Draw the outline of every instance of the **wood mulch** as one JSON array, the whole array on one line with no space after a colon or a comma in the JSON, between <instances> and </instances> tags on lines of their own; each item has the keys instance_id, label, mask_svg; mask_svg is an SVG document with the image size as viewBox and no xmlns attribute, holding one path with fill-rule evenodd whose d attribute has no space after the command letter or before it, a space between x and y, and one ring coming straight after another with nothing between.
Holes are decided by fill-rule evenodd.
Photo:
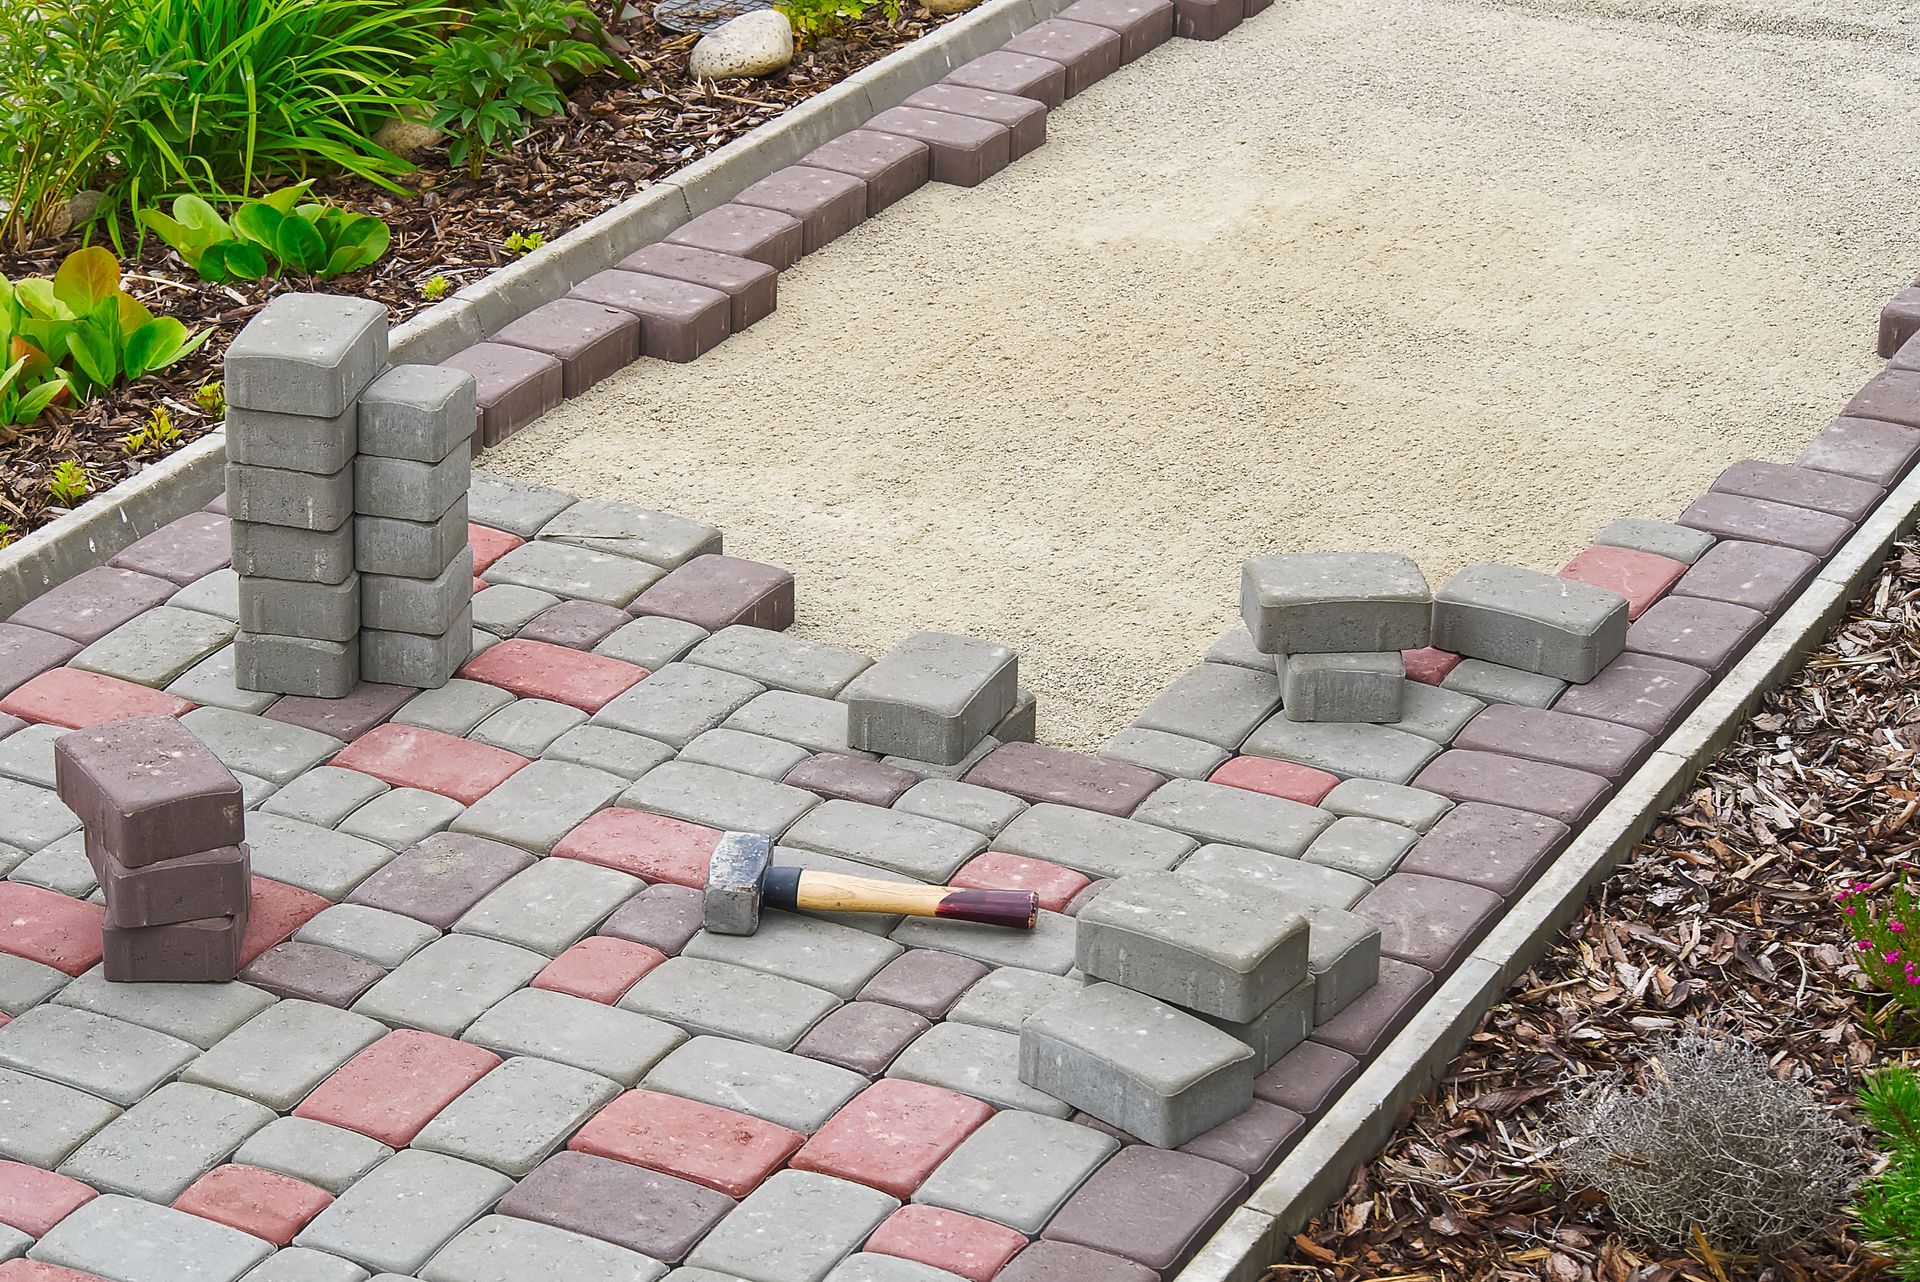
<instances>
[{"instance_id":1,"label":"wood mulch","mask_svg":"<svg viewBox=\"0 0 1920 1282\"><path fill-rule=\"evenodd\" d=\"M218 286L205 284L154 236L124 261L127 289L154 310L214 334L196 355L164 372L25 429L0 428L0 546L63 514L47 491L47 476L58 462L73 458L88 467L96 494L218 426L219 415L193 404L192 393L218 375L224 345L268 299L281 292L314 289L376 298L391 307L396 325L427 306L420 287L439 275L456 290L513 258L501 243L512 233L538 233L551 240L950 20L910 6L893 26L872 14L800 53L788 70L766 80L693 81L684 72L695 36L671 32L652 21L650 4L623 20L595 0L634 79L601 72L575 87L561 116L542 121L512 151L496 153L479 183L449 168L441 145L422 154L418 171L401 179L407 196L361 181L323 180L315 191L349 209L380 215L394 232L390 254L368 271L319 283L295 278ZM77 238L0 256L0 275L52 275L62 257L82 242ZM181 434L171 445L128 455L121 442L163 405Z\"/></svg>"},{"instance_id":2,"label":"wood mulch","mask_svg":"<svg viewBox=\"0 0 1920 1282\"><path fill-rule=\"evenodd\" d=\"M1882 1011L1852 965L1832 894L1855 879L1883 883L1920 843L1916 745L1920 745L1920 542L1902 543L1804 669L1771 696L1625 866L1601 886L1547 955L1481 1023L1441 1084L1414 1108L1387 1152L1358 1172L1344 1197L1299 1235L1273 1282L1388 1282L1547 1279L1551 1282L1728 1282L1738 1278L1830 1282L1881 1277L1885 1266L1844 1230L1764 1260L1667 1254L1624 1233L1599 1198L1563 1184L1548 1155L1558 1139L1547 1114L1569 1084L1635 1064L1651 1041L1691 1017L1744 1036L1765 1052L1779 1075L1803 1081L1834 1109L1846 1112L1866 1067L1901 1055L1915 1041L1896 1019L1890 1038L1869 1021Z\"/></svg>"}]
</instances>

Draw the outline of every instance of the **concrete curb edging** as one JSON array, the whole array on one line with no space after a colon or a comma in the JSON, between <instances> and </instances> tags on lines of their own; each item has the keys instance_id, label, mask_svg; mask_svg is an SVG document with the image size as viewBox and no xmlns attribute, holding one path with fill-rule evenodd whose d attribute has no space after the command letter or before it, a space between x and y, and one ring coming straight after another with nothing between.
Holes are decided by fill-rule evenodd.
<instances>
[{"instance_id":1,"label":"concrete curb edging","mask_svg":"<svg viewBox=\"0 0 1920 1282\"><path fill-rule=\"evenodd\" d=\"M1354 1170L1382 1150L1399 1130L1399 1115L1439 1080L1479 1020L1575 916L1592 889L1615 870L1705 765L1736 736L1743 721L1764 695L1792 673L1845 613L1856 589L1871 576L1896 539L1920 518L1920 471L1900 482L1771 628L1657 749L1439 988L1183 1270L1174 1282L1261 1282L1294 1234L1345 1190Z\"/></svg>"}]
</instances>

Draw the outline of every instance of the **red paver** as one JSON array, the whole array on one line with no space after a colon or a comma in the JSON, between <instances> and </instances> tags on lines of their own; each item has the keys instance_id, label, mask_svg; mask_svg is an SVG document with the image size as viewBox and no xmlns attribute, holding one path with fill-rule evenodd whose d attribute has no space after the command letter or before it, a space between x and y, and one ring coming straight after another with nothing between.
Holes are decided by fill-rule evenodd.
<instances>
[{"instance_id":1,"label":"red paver","mask_svg":"<svg viewBox=\"0 0 1920 1282\"><path fill-rule=\"evenodd\" d=\"M595 936L582 941L565 950L537 974L529 986L565 993L604 1004L614 1004L642 977L667 959L665 954L646 945L604 936Z\"/></svg>"},{"instance_id":2,"label":"red paver","mask_svg":"<svg viewBox=\"0 0 1920 1282\"><path fill-rule=\"evenodd\" d=\"M805 1135L754 1117L694 1100L636 1089L619 1097L586 1123L567 1145L572 1150L622 1161L679 1177L737 1198L744 1197L768 1177L805 1142Z\"/></svg>"},{"instance_id":3,"label":"red paver","mask_svg":"<svg viewBox=\"0 0 1920 1282\"><path fill-rule=\"evenodd\" d=\"M1041 907L1057 912L1063 911L1068 903L1091 883L1091 879L1070 869L1045 861L997 851L988 851L969 861L950 878L950 886L971 888L1030 890L1037 895Z\"/></svg>"},{"instance_id":4,"label":"red paver","mask_svg":"<svg viewBox=\"0 0 1920 1282\"><path fill-rule=\"evenodd\" d=\"M1315 806L1340 782L1339 777L1328 772L1292 763L1251 756L1237 756L1218 767L1209 778L1210 782L1237 787Z\"/></svg>"},{"instance_id":5,"label":"red paver","mask_svg":"<svg viewBox=\"0 0 1920 1282\"><path fill-rule=\"evenodd\" d=\"M722 835L720 830L629 809L615 808L598 812L567 834L553 849L553 857L578 859L624 872L651 881L704 889L710 858Z\"/></svg>"},{"instance_id":6,"label":"red paver","mask_svg":"<svg viewBox=\"0 0 1920 1282\"><path fill-rule=\"evenodd\" d=\"M1461 655L1434 647L1401 651L1406 679L1437 686L1463 660Z\"/></svg>"},{"instance_id":7,"label":"red paver","mask_svg":"<svg viewBox=\"0 0 1920 1282\"><path fill-rule=\"evenodd\" d=\"M1139 767L1103 760L1062 749L1026 743L1007 743L989 753L965 776L965 782L1002 791L1032 803L1048 802L1069 805L1123 817L1129 814L1150 794L1166 782L1165 776Z\"/></svg>"},{"instance_id":8,"label":"red paver","mask_svg":"<svg viewBox=\"0 0 1920 1282\"><path fill-rule=\"evenodd\" d=\"M106 1282L96 1275L84 1273L62 1267L22 1258L0 1263L0 1282Z\"/></svg>"},{"instance_id":9,"label":"red paver","mask_svg":"<svg viewBox=\"0 0 1920 1282\"><path fill-rule=\"evenodd\" d=\"M566 704L592 714L649 675L647 668L607 657L539 641L514 639L500 642L474 657L459 672L462 677L495 685L524 698L538 698Z\"/></svg>"},{"instance_id":10,"label":"red paver","mask_svg":"<svg viewBox=\"0 0 1920 1282\"><path fill-rule=\"evenodd\" d=\"M1028 1238L1014 1230L988 1220L929 1205L916 1204L903 1207L881 1224L862 1249L867 1252L909 1259L978 1282L990 1282L1028 1242Z\"/></svg>"},{"instance_id":11,"label":"red paver","mask_svg":"<svg viewBox=\"0 0 1920 1282\"><path fill-rule=\"evenodd\" d=\"M879 1081L841 1108L793 1157L790 1164L797 1169L827 1174L870 1186L905 1200L960 1143L991 1116L995 1109L984 1102L952 1091L898 1079Z\"/></svg>"},{"instance_id":12,"label":"red paver","mask_svg":"<svg viewBox=\"0 0 1920 1282\"><path fill-rule=\"evenodd\" d=\"M943 1017L966 991L988 973L990 967L972 959L930 949L911 949L896 957L873 976L857 995L860 1002L878 1002L908 1010L928 1020L937 1020Z\"/></svg>"},{"instance_id":13,"label":"red paver","mask_svg":"<svg viewBox=\"0 0 1920 1282\"><path fill-rule=\"evenodd\" d=\"M505 555L524 544L524 539L508 532L477 524L470 523L468 527L470 547L474 556L474 569L476 577L484 572Z\"/></svg>"},{"instance_id":14,"label":"red paver","mask_svg":"<svg viewBox=\"0 0 1920 1282\"><path fill-rule=\"evenodd\" d=\"M1595 544L1581 551L1557 572L1559 577L1586 583L1618 593L1629 600L1629 620L1636 619L1670 590L1689 567L1686 563L1634 549Z\"/></svg>"},{"instance_id":15,"label":"red paver","mask_svg":"<svg viewBox=\"0 0 1920 1282\"><path fill-rule=\"evenodd\" d=\"M334 1201L332 1195L317 1187L285 1175L248 1165L230 1164L215 1168L195 1181L173 1203L174 1209L232 1227L281 1247L287 1247L304 1226Z\"/></svg>"},{"instance_id":16,"label":"red paver","mask_svg":"<svg viewBox=\"0 0 1920 1282\"><path fill-rule=\"evenodd\" d=\"M102 907L23 883L0 881L0 950L49 966L74 977L102 961L103 951L101 932L105 914Z\"/></svg>"},{"instance_id":17,"label":"red paver","mask_svg":"<svg viewBox=\"0 0 1920 1282\"><path fill-rule=\"evenodd\" d=\"M96 1190L77 1180L18 1162L0 1160L0 1222L38 1239L69 1214L97 1196Z\"/></svg>"},{"instance_id":18,"label":"red paver","mask_svg":"<svg viewBox=\"0 0 1920 1282\"><path fill-rule=\"evenodd\" d=\"M248 922L241 944L240 961L243 968L274 947L288 939L306 922L332 905L326 898L304 889L257 876L252 878Z\"/></svg>"},{"instance_id":19,"label":"red paver","mask_svg":"<svg viewBox=\"0 0 1920 1282\"><path fill-rule=\"evenodd\" d=\"M337 1070L294 1110L295 1116L337 1125L369 1136L395 1148L404 1147L445 1106L502 1061L500 1056L484 1049L425 1032L402 1029L382 1037Z\"/></svg>"},{"instance_id":20,"label":"red paver","mask_svg":"<svg viewBox=\"0 0 1920 1282\"><path fill-rule=\"evenodd\" d=\"M427 729L390 723L370 731L337 756L330 764L364 773L398 787L409 787L438 793L468 806L529 763L528 759L505 750Z\"/></svg>"},{"instance_id":21,"label":"red paver","mask_svg":"<svg viewBox=\"0 0 1920 1282\"><path fill-rule=\"evenodd\" d=\"M180 716L197 706L186 700L109 676L70 668L54 668L29 679L0 702L0 711L27 721L80 729L132 717L150 715Z\"/></svg>"}]
</instances>

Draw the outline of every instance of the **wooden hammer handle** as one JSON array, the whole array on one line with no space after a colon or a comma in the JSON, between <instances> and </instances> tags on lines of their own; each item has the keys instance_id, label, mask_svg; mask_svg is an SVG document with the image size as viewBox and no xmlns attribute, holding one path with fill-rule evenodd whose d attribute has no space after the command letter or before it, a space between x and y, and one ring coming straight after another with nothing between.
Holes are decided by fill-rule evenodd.
<instances>
[{"instance_id":1,"label":"wooden hammer handle","mask_svg":"<svg viewBox=\"0 0 1920 1282\"><path fill-rule=\"evenodd\" d=\"M1037 896L1031 891L964 889L868 879L804 869L797 876L792 905L777 902L784 897L770 878L765 903L773 907L795 907L809 910L889 913L925 917L936 917L1031 930L1037 917Z\"/></svg>"}]
</instances>

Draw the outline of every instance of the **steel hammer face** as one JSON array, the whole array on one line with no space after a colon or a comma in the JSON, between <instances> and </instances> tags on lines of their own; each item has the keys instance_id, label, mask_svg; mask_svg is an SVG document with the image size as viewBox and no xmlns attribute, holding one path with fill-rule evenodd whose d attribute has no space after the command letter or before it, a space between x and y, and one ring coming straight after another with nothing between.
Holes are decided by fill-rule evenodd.
<instances>
[{"instance_id":1,"label":"steel hammer face","mask_svg":"<svg viewBox=\"0 0 1920 1282\"><path fill-rule=\"evenodd\" d=\"M717 934L750 935L757 929L762 901L764 879L772 861L774 844L768 835L729 831L720 840L711 859L703 900L703 923L706 929Z\"/></svg>"}]
</instances>

